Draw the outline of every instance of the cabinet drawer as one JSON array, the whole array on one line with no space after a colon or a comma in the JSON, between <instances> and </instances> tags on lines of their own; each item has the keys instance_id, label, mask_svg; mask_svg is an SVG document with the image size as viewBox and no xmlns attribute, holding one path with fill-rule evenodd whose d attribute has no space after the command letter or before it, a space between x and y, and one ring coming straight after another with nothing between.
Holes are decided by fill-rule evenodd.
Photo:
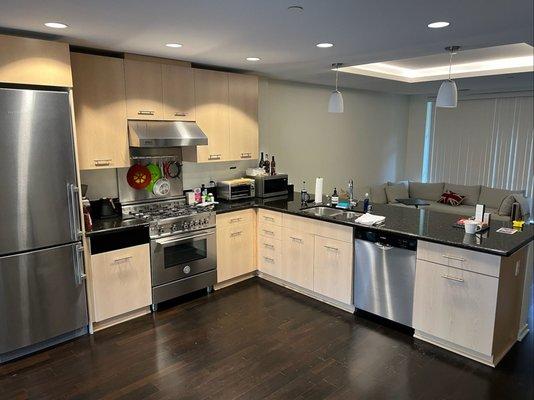
<instances>
[{"instance_id":1,"label":"cabinet drawer","mask_svg":"<svg viewBox=\"0 0 534 400\"><path fill-rule=\"evenodd\" d=\"M282 250L282 244L281 240L271 238L262 236L258 236L258 254L261 250L266 254L276 254L280 255Z\"/></svg>"},{"instance_id":2,"label":"cabinet drawer","mask_svg":"<svg viewBox=\"0 0 534 400\"><path fill-rule=\"evenodd\" d=\"M352 300L353 248L353 244L333 239L315 236L315 245L313 269L313 290L318 293L346 304L351 304Z\"/></svg>"},{"instance_id":3,"label":"cabinet drawer","mask_svg":"<svg viewBox=\"0 0 534 400\"><path fill-rule=\"evenodd\" d=\"M333 223L320 221L305 217L296 216L288 214L283 214L283 226L320 236L352 243L353 239L353 228L351 227Z\"/></svg>"},{"instance_id":4,"label":"cabinet drawer","mask_svg":"<svg viewBox=\"0 0 534 400\"><path fill-rule=\"evenodd\" d=\"M493 337L499 279L489 276L429 262L424 260L418 260L416 268L416 282L415 287L413 321L415 329L478 352L488 355L492 354Z\"/></svg>"},{"instance_id":5,"label":"cabinet drawer","mask_svg":"<svg viewBox=\"0 0 534 400\"><path fill-rule=\"evenodd\" d=\"M273 224L267 223L260 221L258 225L258 234L261 236L273 239L281 240L282 236L282 227Z\"/></svg>"},{"instance_id":6,"label":"cabinet drawer","mask_svg":"<svg viewBox=\"0 0 534 400\"><path fill-rule=\"evenodd\" d=\"M278 226L282 226L282 213L268 210L260 209L258 211L258 222L260 223L264 222L265 223L273 224Z\"/></svg>"},{"instance_id":7,"label":"cabinet drawer","mask_svg":"<svg viewBox=\"0 0 534 400\"><path fill-rule=\"evenodd\" d=\"M275 277L282 279L282 261L281 242L280 240L265 238L260 236L258 240L258 269L263 272Z\"/></svg>"},{"instance_id":8,"label":"cabinet drawer","mask_svg":"<svg viewBox=\"0 0 534 400\"><path fill-rule=\"evenodd\" d=\"M443 265L492 276L499 277L500 269L500 264L501 258L498 256L460 248L434 243L423 241L418 241L417 259L424 260Z\"/></svg>"},{"instance_id":9,"label":"cabinet drawer","mask_svg":"<svg viewBox=\"0 0 534 400\"><path fill-rule=\"evenodd\" d=\"M135 246L98 254L91 256L91 272L90 276L94 295L94 314L95 323L147 306L151 303L151 283L149 255L149 244Z\"/></svg>"},{"instance_id":10,"label":"cabinet drawer","mask_svg":"<svg viewBox=\"0 0 534 400\"><path fill-rule=\"evenodd\" d=\"M232 212L221 214L216 216L217 222L217 227L226 228L235 226L239 224L248 223L252 223L254 218L254 210L249 209L245 210Z\"/></svg>"}]
</instances>

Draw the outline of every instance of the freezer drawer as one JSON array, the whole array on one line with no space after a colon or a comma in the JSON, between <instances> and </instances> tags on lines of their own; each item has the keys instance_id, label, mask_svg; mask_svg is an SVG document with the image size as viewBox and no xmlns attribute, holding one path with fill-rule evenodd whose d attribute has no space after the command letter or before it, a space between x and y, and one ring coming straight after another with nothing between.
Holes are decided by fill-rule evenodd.
<instances>
[{"instance_id":1,"label":"freezer drawer","mask_svg":"<svg viewBox=\"0 0 534 400\"><path fill-rule=\"evenodd\" d=\"M83 327L88 324L85 283L83 277L83 255L80 242L41 250L0 257L0 313L2 320L0 327L0 355L9 352L59 336Z\"/></svg>"}]
</instances>

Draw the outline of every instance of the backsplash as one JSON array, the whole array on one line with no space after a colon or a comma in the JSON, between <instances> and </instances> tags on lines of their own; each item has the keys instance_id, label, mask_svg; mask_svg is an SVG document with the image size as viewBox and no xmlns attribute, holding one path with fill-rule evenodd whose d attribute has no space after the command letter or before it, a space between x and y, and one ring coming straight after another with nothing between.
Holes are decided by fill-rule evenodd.
<instances>
[{"instance_id":1,"label":"backsplash","mask_svg":"<svg viewBox=\"0 0 534 400\"><path fill-rule=\"evenodd\" d=\"M226 179L238 178L244 176L247 168L255 167L257 164L257 160L243 161L199 164L188 162L183 162L183 168L182 172L183 178L183 186L185 190L201 186L202 183L206 184L211 180L218 181ZM92 200L104 197L118 197L118 186L116 169L104 169L100 170L85 170L80 172L81 178L81 182L88 185L87 197Z\"/></svg>"}]
</instances>

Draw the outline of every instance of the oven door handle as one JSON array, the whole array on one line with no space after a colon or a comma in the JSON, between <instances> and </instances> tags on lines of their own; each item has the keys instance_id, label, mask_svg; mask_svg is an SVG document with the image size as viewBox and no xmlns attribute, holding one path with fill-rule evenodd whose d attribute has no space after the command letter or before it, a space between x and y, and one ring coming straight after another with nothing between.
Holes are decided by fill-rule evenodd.
<instances>
[{"instance_id":1,"label":"oven door handle","mask_svg":"<svg viewBox=\"0 0 534 400\"><path fill-rule=\"evenodd\" d=\"M169 246L170 245L182 242L193 239L210 236L215 234L215 231L209 231L204 233L192 235L186 237L180 238L175 238L157 239L155 240L156 244L157 244L165 248Z\"/></svg>"}]
</instances>

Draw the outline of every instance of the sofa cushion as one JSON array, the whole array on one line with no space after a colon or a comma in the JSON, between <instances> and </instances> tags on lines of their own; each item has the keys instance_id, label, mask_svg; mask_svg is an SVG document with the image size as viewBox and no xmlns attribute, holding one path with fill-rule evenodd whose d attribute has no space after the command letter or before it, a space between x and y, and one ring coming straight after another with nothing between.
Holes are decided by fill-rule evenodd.
<instances>
[{"instance_id":1,"label":"sofa cushion","mask_svg":"<svg viewBox=\"0 0 534 400\"><path fill-rule=\"evenodd\" d=\"M409 182L409 194L410 198L415 198L434 201L438 201L443 193L444 183L427 183L413 182Z\"/></svg>"},{"instance_id":2,"label":"sofa cushion","mask_svg":"<svg viewBox=\"0 0 534 400\"><path fill-rule=\"evenodd\" d=\"M519 203L520 207L520 213L523 220L527 220L529 218L530 214L530 208L529 203L527 198L522 195L524 194L515 194L514 197L515 197L515 201Z\"/></svg>"},{"instance_id":3,"label":"sofa cushion","mask_svg":"<svg viewBox=\"0 0 534 400\"><path fill-rule=\"evenodd\" d=\"M401 184L405 186L408 190L409 185L409 181L408 180L404 180L404 181L393 182L389 181L387 183L388 186L393 186Z\"/></svg>"},{"instance_id":4,"label":"sofa cushion","mask_svg":"<svg viewBox=\"0 0 534 400\"><path fill-rule=\"evenodd\" d=\"M519 194L524 193L521 191L512 191L503 189L499 189L482 186L481 189L479 200L478 199L479 204L484 204L486 207L498 210L506 197L510 195Z\"/></svg>"},{"instance_id":5,"label":"sofa cushion","mask_svg":"<svg viewBox=\"0 0 534 400\"><path fill-rule=\"evenodd\" d=\"M465 197L459 194L449 190L446 190L441 196L438 202L452 206L458 206L462 203L465 198Z\"/></svg>"},{"instance_id":6,"label":"sofa cushion","mask_svg":"<svg viewBox=\"0 0 534 400\"><path fill-rule=\"evenodd\" d=\"M389 184L385 187L386 195L388 203L395 203L397 198L398 199L405 199L409 197L408 189L406 185L402 183L398 183L400 184Z\"/></svg>"},{"instance_id":7,"label":"sofa cushion","mask_svg":"<svg viewBox=\"0 0 534 400\"><path fill-rule=\"evenodd\" d=\"M459 194L465 197L462 204L475 206L477 203L479 198L481 187L480 185L473 186L461 185L445 183L444 187L444 191L450 190L451 191Z\"/></svg>"},{"instance_id":8,"label":"sofa cushion","mask_svg":"<svg viewBox=\"0 0 534 400\"><path fill-rule=\"evenodd\" d=\"M436 211L451 214L456 214L460 216L467 217L475 215L475 207L471 206L463 205L455 206L453 207L449 205L436 202L431 202L430 205L425 207L425 209L429 209L432 211Z\"/></svg>"},{"instance_id":9,"label":"sofa cushion","mask_svg":"<svg viewBox=\"0 0 534 400\"><path fill-rule=\"evenodd\" d=\"M372 203L379 204L386 204L387 202L387 198L385 190L386 184L381 184L383 185L379 185L371 186L370 191L370 200Z\"/></svg>"}]
</instances>

